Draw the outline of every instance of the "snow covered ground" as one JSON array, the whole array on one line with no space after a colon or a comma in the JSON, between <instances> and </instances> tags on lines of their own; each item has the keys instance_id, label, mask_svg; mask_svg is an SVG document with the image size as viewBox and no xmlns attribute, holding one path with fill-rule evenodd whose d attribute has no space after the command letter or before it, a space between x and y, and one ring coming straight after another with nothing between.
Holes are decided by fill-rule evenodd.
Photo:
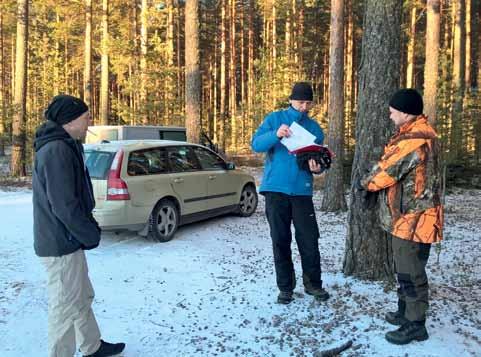
<instances>
[{"instance_id":1,"label":"snow covered ground","mask_svg":"<svg viewBox=\"0 0 481 357\"><path fill-rule=\"evenodd\" d=\"M96 293L94 308L104 339L111 341L123 341L128 344L123 356L321 356L321 351L338 346L352 338L354 344L342 356L481 356L481 270L480 266L481 244L481 191L458 190L447 197L446 236L441 249L433 249L429 263L432 302L428 322L429 340L404 346L395 346L387 343L382 336L393 327L383 321L383 313L396 307L395 291L378 283L360 281L344 277L341 271L347 216L318 213L321 235L320 242L324 284L333 297L322 304L303 293L299 255L294 248L298 284L294 302L286 306L275 304L276 291L270 239L264 214L262 197L257 213L250 218L224 217L182 227L172 241L164 244L151 242L131 233L103 234L100 247L87 253L91 277ZM0 356L47 356L47 302L44 271L33 251L31 191L18 189L14 191L0 191ZM315 194L315 206L320 206L321 194Z\"/></svg>"}]
</instances>

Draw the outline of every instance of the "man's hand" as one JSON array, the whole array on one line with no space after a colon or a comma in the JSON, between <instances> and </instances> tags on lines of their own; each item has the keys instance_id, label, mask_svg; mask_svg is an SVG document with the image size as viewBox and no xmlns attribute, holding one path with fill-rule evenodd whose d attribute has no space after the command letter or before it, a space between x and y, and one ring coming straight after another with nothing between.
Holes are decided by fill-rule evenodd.
<instances>
[{"instance_id":1,"label":"man's hand","mask_svg":"<svg viewBox=\"0 0 481 357\"><path fill-rule=\"evenodd\" d=\"M321 165L317 163L314 159L310 159L308 160L309 166L309 168L312 173L320 173L321 171Z\"/></svg>"},{"instance_id":2,"label":"man's hand","mask_svg":"<svg viewBox=\"0 0 481 357\"><path fill-rule=\"evenodd\" d=\"M353 185L356 190L360 192L361 200L361 204L362 208L367 210L374 209L376 205L377 201L378 192L372 192L367 190L362 186L361 182L361 178L357 178L359 179L355 180Z\"/></svg>"},{"instance_id":3,"label":"man's hand","mask_svg":"<svg viewBox=\"0 0 481 357\"><path fill-rule=\"evenodd\" d=\"M278 129L276 133L276 134L278 138L289 137L291 134L291 132L288 125L284 124L282 124Z\"/></svg>"}]
</instances>

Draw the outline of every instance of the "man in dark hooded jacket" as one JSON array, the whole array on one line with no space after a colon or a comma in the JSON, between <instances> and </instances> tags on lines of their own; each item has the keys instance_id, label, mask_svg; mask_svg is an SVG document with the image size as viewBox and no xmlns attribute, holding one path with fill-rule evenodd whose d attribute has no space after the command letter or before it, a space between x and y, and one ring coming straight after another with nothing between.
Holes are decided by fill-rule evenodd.
<instances>
[{"instance_id":1,"label":"man in dark hooded jacket","mask_svg":"<svg viewBox=\"0 0 481 357\"><path fill-rule=\"evenodd\" d=\"M100 339L100 332L91 305L95 295L88 275L88 268L84 250L92 249L98 246L100 241L100 229L92 214L95 203L89 174L84 162L81 140L84 139L91 120L87 105L80 99L66 95L59 95L54 98L45 112L46 121L36 130L34 147L36 152L32 178L34 226L34 248L46 269L48 278L49 314L49 357L66 357L75 355L77 341L84 356L112 356L121 352L125 347L124 343L111 344Z\"/></svg>"}]
</instances>

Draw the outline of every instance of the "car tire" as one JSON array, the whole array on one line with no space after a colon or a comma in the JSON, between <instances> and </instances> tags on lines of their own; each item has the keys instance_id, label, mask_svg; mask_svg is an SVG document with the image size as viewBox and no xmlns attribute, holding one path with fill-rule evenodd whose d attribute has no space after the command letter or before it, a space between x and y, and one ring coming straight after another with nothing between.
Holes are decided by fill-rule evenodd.
<instances>
[{"instance_id":1,"label":"car tire","mask_svg":"<svg viewBox=\"0 0 481 357\"><path fill-rule=\"evenodd\" d=\"M258 195L255 186L251 184L247 184L242 190L238 207L236 211L236 214L242 217L248 217L252 215L256 210L258 203Z\"/></svg>"},{"instance_id":2,"label":"car tire","mask_svg":"<svg viewBox=\"0 0 481 357\"><path fill-rule=\"evenodd\" d=\"M154 208L149 219L149 231L148 235L150 239L156 240L160 242L166 242L170 241L173 237L178 228L179 224L179 211L174 203L170 200L165 199L158 202Z\"/></svg>"}]
</instances>

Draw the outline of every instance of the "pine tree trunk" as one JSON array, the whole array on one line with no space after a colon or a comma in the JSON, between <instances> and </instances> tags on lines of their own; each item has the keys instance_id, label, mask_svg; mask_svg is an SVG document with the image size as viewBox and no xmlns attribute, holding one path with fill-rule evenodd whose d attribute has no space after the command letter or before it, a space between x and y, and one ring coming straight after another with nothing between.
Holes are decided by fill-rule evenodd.
<instances>
[{"instance_id":1,"label":"pine tree trunk","mask_svg":"<svg viewBox=\"0 0 481 357\"><path fill-rule=\"evenodd\" d=\"M450 157L451 160L456 161L459 159L464 149L463 144L463 108L465 76L465 20L465 0L454 0L456 12L455 20L453 52L453 99L451 123Z\"/></svg>"},{"instance_id":2,"label":"pine tree trunk","mask_svg":"<svg viewBox=\"0 0 481 357\"><path fill-rule=\"evenodd\" d=\"M271 22L272 26L272 39L271 37L272 60L271 83L272 89L271 91L272 109L274 109L276 104L278 93L278 85L276 76L277 74L277 5L275 0L272 0L272 18Z\"/></svg>"},{"instance_id":3,"label":"pine tree trunk","mask_svg":"<svg viewBox=\"0 0 481 357\"><path fill-rule=\"evenodd\" d=\"M377 0L366 0L363 30L361 66L359 72L359 92L358 111L356 121L356 135L357 141L351 178L352 182L364 175L381 156L385 145L392 131L389 118L388 105L390 97L399 86L400 76L400 49L402 0L386 0L381 2ZM351 197L348 218L348 233L346 241L343 269L343 273L367 279L391 279L393 275L392 262L391 241L389 235L380 228L377 209L365 210L361 207L361 201L360 192L351 187Z\"/></svg>"},{"instance_id":4,"label":"pine tree trunk","mask_svg":"<svg viewBox=\"0 0 481 357\"><path fill-rule=\"evenodd\" d=\"M219 121L219 126L218 131L215 131L214 142L219 143L222 150L225 150L225 141L226 135L225 131L226 113L225 115L226 109L226 12L227 0L221 0L221 30L221 43L220 66L220 98Z\"/></svg>"},{"instance_id":5,"label":"pine tree trunk","mask_svg":"<svg viewBox=\"0 0 481 357\"><path fill-rule=\"evenodd\" d=\"M239 10L240 34L240 85L241 93L240 97L241 103L241 116L240 114L241 122L241 140L242 144L245 144L246 135L245 128L245 112L247 87L247 83L245 65L245 33L244 29L245 27L245 21L244 19L245 15L245 11L243 2L239 3L240 9Z\"/></svg>"},{"instance_id":6,"label":"pine tree trunk","mask_svg":"<svg viewBox=\"0 0 481 357\"><path fill-rule=\"evenodd\" d=\"M347 0L346 4L347 18L347 31L345 31L346 44L345 59L345 119L345 145L346 149L345 151L350 158L352 154L352 148L355 142L354 137L354 66L354 25L352 0Z\"/></svg>"},{"instance_id":7,"label":"pine tree trunk","mask_svg":"<svg viewBox=\"0 0 481 357\"><path fill-rule=\"evenodd\" d=\"M415 88L414 77L414 73L415 51L416 24L417 9L415 3L412 6L410 17L410 29L408 46L407 59L406 82L406 88Z\"/></svg>"},{"instance_id":8,"label":"pine tree trunk","mask_svg":"<svg viewBox=\"0 0 481 357\"><path fill-rule=\"evenodd\" d=\"M83 97L86 104L92 109L92 43L92 35L91 31L92 27L92 0L85 0L85 12L86 16L85 29L85 51L84 55L85 61L84 66Z\"/></svg>"},{"instance_id":9,"label":"pine tree trunk","mask_svg":"<svg viewBox=\"0 0 481 357\"><path fill-rule=\"evenodd\" d=\"M200 143L200 128L201 124L200 115L201 87L201 79L199 61L199 18L198 14L199 8L199 0L186 0L185 15L185 85L186 101L185 105L187 138L189 142Z\"/></svg>"},{"instance_id":10,"label":"pine tree trunk","mask_svg":"<svg viewBox=\"0 0 481 357\"><path fill-rule=\"evenodd\" d=\"M17 177L26 175L26 156L25 152L26 138L25 134L26 124L26 104L27 82L27 62L28 40L28 8L29 4L28 0L17 0L17 26L16 49L15 74L14 106L14 110L12 128L12 145L11 168L11 175Z\"/></svg>"},{"instance_id":11,"label":"pine tree trunk","mask_svg":"<svg viewBox=\"0 0 481 357\"><path fill-rule=\"evenodd\" d=\"M141 5L141 12L140 16L141 18L140 41L140 96L139 101L141 121L143 125L147 125L149 122L148 114L147 85L147 62L148 40L148 13L149 9L147 0L142 0Z\"/></svg>"},{"instance_id":12,"label":"pine tree trunk","mask_svg":"<svg viewBox=\"0 0 481 357\"><path fill-rule=\"evenodd\" d=\"M60 69L59 71L60 63L60 43L58 35L56 35L55 38L55 44L54 65L54 70L53 89L54 95L58 95L60 92ZM56 28L60 28L60 17L58 13L56 15Z\"/></svg>"},{"instance_id":13,"label":"pine tree trunk","mask_svg":"<svg viewBox=\"0 0 481 357\"><path fill-rule=\"evenodd\" d=\"M231 119L231 135L230 139L231 149L235 152L237 148L237 137L238 133L236 113L236 46L235 42L236 38L236 28L235 24L236 16L235 0L230 0L230 14L229 18L230 22L230 45L229 68L229 112Z\"/></svg>"},{"instance_id":14,"label":"pine tree trunk","mask_svg":"<svg viewBox=\"0 0 481 357\"><path fill-rule=\"evenodd\" d=\"M6 109L6 104L7 98L5 82L6 75L5 72L5 61L6 61L4 49L4 34L3 15L3 11L0 11L0 157L5 156L5 133Z\"/></svg>"},{"instance_id":15,"label":"pine tree trunk","mask_svg":"<svg viewBox=\"0 0 481 357\"><path fill-rule=\"evenodd\" d=\"M254 99L255 95L254 88L254 63L255 59L254 54L254 17L255 5L254 0L249 0L248 29L248 74L247 105L248 127L247 129L249 141L250 141L253 134L254 127L253 108Z\"/></svg>"},{"instance_id":16,"label":"pine tree trunk","mask_svg":"<svg viewBox=\"0 0 481 357\"><path fill-rule=\"evenodd\" d=\"M108 31L109 11L109 0L102 0L102 42L101 65L101 76L100 99L100 113L99 113L101 125L108 125L109 121L109 52L109 35Z\"/></svg>"},{"instance_id":17,"label":"pine tree trunk","mask_svg":"<svg viewBox=\"0 0 481 357\"><path fill-rule=\"evenodd\" d=\"M465 88L467 92L470 92L471 88L471 47L471 36L472 22L471 18L472 8L472 0L465 0L466 11L465 22Z\"/></svg>"},{"instance_id":18,"label":"pine tree trunk","mask_svg":"<svg viewBox=\"0 0 481 357\"><path fill-rule=\"evenodd\" d=\"M325 211L333 212L338 211L345 211L347 207L344 195L343 171L344 129L344 94L343 90L344 76L344 0L331 0L330 46L329 74L329 106L328 110L329 122L329 127L328 146L335 152L337 156L328 172L321 209Z\"/></svg>"},{"instance_id":19,"label":"pine tree trunk","mask_svg":"<svg viewBox=\"0 0 481 357\"><path fill-rule=\"evenodd\" d=\"M438 65L440 41L440 0L428 0L427 5L427 19L425 59L424 76L424 111L428 118L431 124L436 124L437 108L436 102L437 94L437 86L439 75Z\"/></svg>"},{"instance_id":20,"label":"pine tree trunk","mask_svg":"<svg viewBox=\"0 0 481 357\"><path fill-rule=\"evenodd\" d=\"M165 125L170 125L170 123L173 112L174 95L173 97L175 80L174 73L174 17L173 0L167 0L167 10L168 14L167 19L167 49L166 53L167 59L167 65L170 73L166 82L166 90L165 94L166 100L166 105L164 109Z\"/></svg>"}]
</instances>

